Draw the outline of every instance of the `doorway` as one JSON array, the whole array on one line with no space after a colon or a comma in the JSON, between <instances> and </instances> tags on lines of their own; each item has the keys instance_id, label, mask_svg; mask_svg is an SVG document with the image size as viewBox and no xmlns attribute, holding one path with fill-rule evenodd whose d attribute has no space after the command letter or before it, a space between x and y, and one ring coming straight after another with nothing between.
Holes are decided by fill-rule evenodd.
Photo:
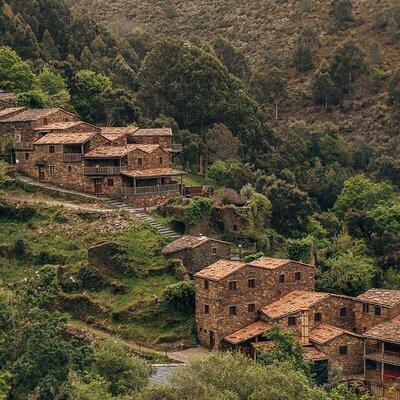
<instances>
[{"instance_id":1,"label":"doorway","mask_svg":"<svg viewBox=\"0 0 400 400\"><path fill-rule=\"evenodd\" d=\"M209 333L209 338L210 346L211 348L215 348L215 332L211 331Z\"/></svg>"},{"instance_id":2,"label":"doorway","mask_svg":"<svg viewBox=\"0 0 400 400\"><path fill-rule=\"evenodd\" d=\"M38 178L40 182L45 181L45 166L38 166Z\"/></svg>"},{"instance_id":3,"label":"doorway","mask_svg":"<svg viewBox=\"0 0 400 400\"><path fill-rule=\"evenodd\" d=\"M94 182L94 186L95 194L98 196L102 194L102 180L100 179L95 179Z\"/></svg>"}]
</instances>

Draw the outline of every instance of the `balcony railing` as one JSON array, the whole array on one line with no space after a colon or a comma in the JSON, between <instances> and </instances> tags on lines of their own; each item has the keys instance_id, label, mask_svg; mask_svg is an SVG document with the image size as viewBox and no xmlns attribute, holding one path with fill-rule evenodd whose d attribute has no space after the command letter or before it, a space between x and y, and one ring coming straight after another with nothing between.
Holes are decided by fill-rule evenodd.
<instances>
[{"instance_id":1,"label":"balcony railing","mask_svg":"<svg viewBox=\"0 0 400 400\"><path fill-rule=\"evenodd\" d=\"M33 144L32 143L20 142L14 142L14 144L13 146L15 150L34 150Z\"/></svg>"},{"instance_id":2,"label":"balcony railing","mask_svg":"<svg viewBox=\"0 0 400 400\"><path fill-rule=\"evenodd\" d=\"M379 361L384 361L388 363L396 364L400 364L400 353L386 350L382 352L381 348L373 347L366 347L366 357L370 359L373 359Z\"/></svg>"},{"instance_id":3,"label":"balcony railing","mask_svg":"<svg viewBox=\"0 0 400 400\"><path fill-rule=\"evenodd\" d=\"M62 157L63 161L66 162L80 162L82 159L82 154L78 153L64 153Z\"/></svg>"},{"instance_id":4,"label":"balcony railing","mask_svg":"<svg viewBox=\"0 0 400 400\"><path fill-rule=\"evenodd\" d=\"M399 384L400 382L400 377L395 376L390 374L390 371L384 371L383 378L381 371L366 370L365 373L365 379L368 381L375 383L389 385Z\"/></svg>"},{"instance_id":5,"label":"balcony railing","mask_svg":"<svg viewBox=\"0 0 400 400\"><path fill-rule=\"evenodd\" d=\"M126 169L126 167L118 166L100 166L98 167L85 167L84 170L84 174L87 175L112 175L120 173L122 170Z\"/></svg>"},{"instance_id":6,"label":"balcony railing","mask_svg":"<svg viewBox=\"0 0 400 400\"><path fill-rule=\"evenodd\" d=\"M180 191L180 185L178 184L169 184L167 185L153 186L135 187L137 188L131 187L123 187L118 190L119 194L122 195L127 195L136 196L144 194L157 194L174 192L179 193Z\"/></svg>"}]
</instances>

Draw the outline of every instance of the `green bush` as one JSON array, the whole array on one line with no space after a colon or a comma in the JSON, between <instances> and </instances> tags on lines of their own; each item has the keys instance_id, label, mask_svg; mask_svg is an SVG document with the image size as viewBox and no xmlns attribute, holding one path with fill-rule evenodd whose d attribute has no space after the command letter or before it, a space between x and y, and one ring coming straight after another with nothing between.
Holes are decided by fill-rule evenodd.
<instances>
[{"instance_id":1,"label":"green bush","mask_svg":"<svg viewBox=\"0 0 400 400\"><path fill-rule=\"evenodd\" d=\"M21 259L25 257L29 251L29 248L27 240L24 238L19 238L14 242L12 250L15 257L17 258L21 258Z\"/></svg>"},{"instance_id":2,"label":"green bush","mask_svg":"<svg viewBox=\"0 0 400 400\"><path fill-rule=\"evenodd\" d=\"M167 286L164 290L161 297L161 305L166 309L190 314L194 313L195 307L195 286L193 281L181 281L181 282Z\"/></svg>"},{"instance_id":3,"label":"green bush","mask_svg":"<svg viewBox=\"0 0 400 400\"><path fill-rule=\"evenodd\" d=\"M190 203L186 208L184 214L184 222L188 225L195 226L203 220L210 216L212 208L211 200L201 197L194 197Z\"/></svg>"},{"instance_id":4,"label":"green bush","mask_svg":"<svg viewBox=\"0 0 400 400\"><path fill-rule=\"evenodd\" d=\"M305 262L309 262L311 255L312 242L312 238L308 236L300 239L288 239L285 241L285 245L287 253L288 258L297 261Z\"/></svg>"},{"instance_id":5,"label":"green bush","mask_svg":"<svg viewBox=\"0 0 400 400\"><path fill-rule=\"evenodd\" d=\"M0 203L0 220L12 220L20 222L26 222L30 220L36 216L37 212L33 207L27 206L23 206L19 205L15 206L3 203Z\"/></svg>"},{"instance_id":6,"label":"green bush","mask_svg":"<svg viewBox=\"0 0 400 400\"><path fill-rule=\"evenodd\" d=\"M98 290L104 287L106 283L104 278L96 267L90 266L82 266L78 272L77 276L80 282L82 287L87 289Z\"/></svg>"}]
</instances>

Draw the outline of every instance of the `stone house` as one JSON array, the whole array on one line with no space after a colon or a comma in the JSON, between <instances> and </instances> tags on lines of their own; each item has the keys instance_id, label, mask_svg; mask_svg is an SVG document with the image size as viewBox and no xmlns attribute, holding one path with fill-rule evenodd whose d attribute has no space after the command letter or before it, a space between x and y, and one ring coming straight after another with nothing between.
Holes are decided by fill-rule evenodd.
<instances>
[{"instance_id":1,"label":"stone house","mask_svg":"<svg viewBox=\"0 0 400 400\"><path fill-rule=\"evenodd\" d=\"M296 289L308 291L313 291L315 270L313 266L289 260L276 259L263 257L250 263L236 261L220 260L195 274L196 298L196 319L200 344L207 347L220 347L225 337L254 322L259 318L257 312L265 305L273 302Z\"/></svg>"},{"instance_id":2,"label":"stone house","mask_svg":"<svg viewBox=\"0 0 400 400\"><path fill-rule=\"evenodd\" d=\"M225 241L218 240L201 235L197 236L192 236L188 235L180 238L167 245L162 252L165 255L171 258L180 259L192 275L197 272L220 259L230 259L230 243Z\"/></svg>"},{"instance_id":3,"label":"stone house","mask_svg":"<svg viewBox=\"0 0 400 400\"><path fill-rule=\"evenodd\" d=\"M0 91L0 110L1 110L12 107L12 106L14 102L17 98L18 96L16 93L12 92Z\"/></svg>"}]
</instances>

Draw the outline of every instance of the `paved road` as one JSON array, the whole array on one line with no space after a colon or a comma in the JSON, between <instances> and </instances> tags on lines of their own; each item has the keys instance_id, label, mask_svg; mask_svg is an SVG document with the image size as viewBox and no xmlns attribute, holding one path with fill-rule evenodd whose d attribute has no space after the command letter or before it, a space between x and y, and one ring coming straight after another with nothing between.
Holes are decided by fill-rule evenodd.
<instances>
[{"instance_id":1,"label":"paved road","mask_svg":"<svg viewBox=\"0 0 400 400\"><path fill-rule=\"evenodd\" d=\"M44 182L40 182L26 176L20 175L16 175L17 179L29 185L59 193L68 194L98 201L101 200L114 208L122 210L131 214L140 220L149 224L154 228L162 235L172 239L178 238L181 236L170 228L162 225L151 216L149 214L145 213L143 209L136 208L128 204L116 199L104 196L98 196L58 187Z\"/></svg>"}]
</instances>

